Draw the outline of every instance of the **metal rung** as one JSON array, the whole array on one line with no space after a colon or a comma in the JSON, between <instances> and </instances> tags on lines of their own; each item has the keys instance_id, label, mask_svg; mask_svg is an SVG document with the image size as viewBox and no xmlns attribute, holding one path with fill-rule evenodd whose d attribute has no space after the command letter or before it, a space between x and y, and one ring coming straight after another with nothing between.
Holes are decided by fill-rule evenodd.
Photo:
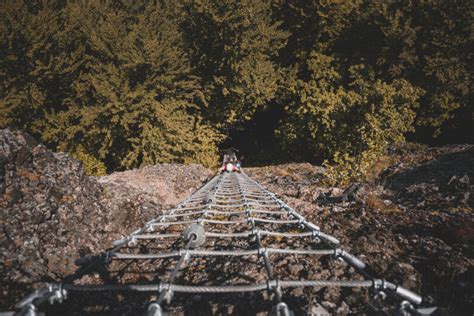
<instances>
[{"instance_id":1,"label":"metal rung","mask_svg":"<svg viewBox=\"0 0 474 316\"><path fill-rule=\"evenodd\" d=\"M268 282L263 283L244 285L214 286L204 286L171 284L167 283L142 285L128 284L130 285L76 285L64 284L63 289L70 291L129 291L152 292L158 292L164 289L168 289L174 292L185 293L228 293L251 292L268 290L270 286ZM283 281L279 280L277 285L282 288L305 287L362 287L373 287L373 281L348 281L326 280L309 280L305 281L295 280Z\"/></svg>"},{"instance_id":2,"label":"metal rung","mask_svg":"<svg viewBox=\"0 0 474 316\"><path fill-rule=\"evenodd\" d=\"M289 249L267 248L259 248L259 249L232 251L221 250L219 251L209 250L188 250L185 252L191 256L241 256L258 255L261 253L265 252L269 254L275 253L276 254L311 255L334 255L334 249L322 250ZM139 254L119 253L115 253L113 256L114 259L157 259L177 257L183 254L181 251L175 251L173 252L149 254Z\"/></svg>"},{"instance_id":3,"label":"metal rung","mask_svg":"<svg viewBox=\"0 0 474 316\"><path fill-rule=\"evenodd\" d=\"M230 293L249 292L266 290L273 295L281 306L288 306L282 300L281 289L296 287L324 287L328 286L347 287L372 287L376 292L388 291L415 304L420 304L422 300L419 295L387 281L372 277L365 269L365 263L352 254L339 248L339 241L336 237L321 231L319 226L313 224L242 171L241 173L223 173L216 176L174 208L162 211L162 215L146 223L145 226L114 242L112 249L97 257L106 260L145 260L177 258L174 268L171 274L157 284L133 284L91 285L61 284L62 289L73 291L147 291L159 294L156 305L161 307L163 302L172 300L172 292L191 293ZM191 256L197 257L248 256L258 256L257 264L265 269L267 281L263 283L226 285L214 285L178 284L179 274L185 269ZM347 280L279 280L274 271L269 255L283 255L330 256L340 259L352 268L353 274L359 279ZM206 238L220 239L231 238L245 238L249 249L199 249L208 245L217 245L217 243L206 243ZM314 247L309 249L293 248L277 248L281 238L308 238L312 241L301 247ZM140 253L153 240L171 239L169 249L155 253ZM264 247L263 241L266 236L275 237L271 247ZM155 228L173 226L173 233L159 233L160 229ZM213 224L227 227L227 231L218 232ZM274 225L289 225L275 229ZM213 279L202 281L211 284ZM178 245L181 249L172 249ZM163 276L156 275L156 280Z\"/></svg>"}]
</instances>

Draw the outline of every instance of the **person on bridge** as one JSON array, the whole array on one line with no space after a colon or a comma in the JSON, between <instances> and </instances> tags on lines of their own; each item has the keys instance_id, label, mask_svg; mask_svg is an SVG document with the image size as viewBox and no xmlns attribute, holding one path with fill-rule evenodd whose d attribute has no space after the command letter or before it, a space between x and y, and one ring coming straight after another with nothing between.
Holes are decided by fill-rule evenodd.
<instances>
[{"instance_id":1,"label":"person on bridge","mask_svg":"<svg viewBox=\"0 0 474 316\"><path fill-rule=\"evenodd\" d=\"M221 167L219 170L220 173L227 171L228 172L240 172L241 170L241 163L237 158L236 154L234 153L230 153L232 154L225 154L223 158L223 162Z\"/></svg>"}]
</instances>

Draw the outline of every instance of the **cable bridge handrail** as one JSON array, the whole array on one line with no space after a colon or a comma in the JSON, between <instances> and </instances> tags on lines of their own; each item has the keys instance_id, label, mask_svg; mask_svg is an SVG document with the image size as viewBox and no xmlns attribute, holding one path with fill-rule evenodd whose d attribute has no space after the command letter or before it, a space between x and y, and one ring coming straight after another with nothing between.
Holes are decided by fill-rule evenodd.
<instances>
[{"instance_id":1,"label":"cable bridge handrail","mask_svg":"<svg viewBox=\"0 0 474 316\"><path fill-rule=\"evenodd\" d=\"M50 285L47 289L34 293L17 304L17 308L21 310L31 309L39 300L38 295L48 296L49 301L62 301L66 292L83 291L136 291L159 292L158 300L149 303L149 311L159 316L165 305L171 304L175 293L229 293L267 291L273 294L276 311L282 315L289 315L289 308L283 300L282 289L294 287L367 287L377 293L388 292L399 296L406 301L405 306L407 310L421 303L422 299L419 295L398 285L375 277L366 271L366 265L362 260L341 248L339 239L321 231L320 227L309 221L303 216L242 171L241 173L224 173L218 174L174 208L166 210L158 217L149 221L142 227L112 243L112 248L97 256L83 258L77 262L85 266L83 271L88 271L88 267L100 262L107 265L114 261L154 260L159 259L178 258L170 275L166 277L157 276L159 281L154 284L109 284L95 285L79 284L72 282L86 274L79 272L61 284ZM266 279L265 283L214 285L179 284L180 274L188 267L191 257L211 258L224 256L237 257L256 256L260 265L265 269ZM274 269L270 258L271 254L303 256L330 256L342 260L355 269L354 274L365 280L280 280ZM308 242L305 248L277 247L265 245L263 240L266 236L277 238L305 238ZM224 241L229 242L229 239L245 239L249 241L248 249L218 249L208 246L213 244L207 240ZM147 253L140 253L139 242L152 242L156 240L168 240L173 241L167 249L152 249ZM184 241L180 247L178 241Z\"/></svg>"}]
</instances>

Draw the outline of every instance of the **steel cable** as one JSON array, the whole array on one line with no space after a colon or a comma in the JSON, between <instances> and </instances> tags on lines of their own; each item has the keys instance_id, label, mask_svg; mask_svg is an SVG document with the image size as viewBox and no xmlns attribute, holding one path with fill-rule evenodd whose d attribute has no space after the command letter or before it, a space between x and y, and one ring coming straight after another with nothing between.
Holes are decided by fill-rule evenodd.
<instances>
[{"instance_id":1,"label":"steel cable","mask_svg":"<svg viewBox=\"0 0 474 316\"><path fill-rule=\"evenodd\" d=\"M243 172L219 174L202 186L177 206L162 212L160 216L146 223L145 226L114 242L113 247L102 256L111 260L149 260L171 258L179 258L166 282L151 284L80 285L70 284L62 284L63 289L73 291L154 291L160 293L157 303L161 304L165 301L170 304L173 292L192 293L234 293L266 290L276 294L276 303L282 303L281 289L295 287L324 287L328 286L349 287L371 287L378 291L389 290L416 304L421 303L421 297L410 291L389 282L372 277L365 269L365 264L355 256L339 248L339 240L332 235L322 232L318 226L312 223ZM189 258L193 257L258 256L266 271L267 279L266 283L244 284L208 285L180 284L176 281L182 269L186 268ZM269 254L286 255L332 256L343 260L355 269L364 280L278 280L274 273ZM133 253L123 252L125 248L134 248L136 242L164 239L178 240L183 237L183 233L165 230L170 226L190 225L208 225L203 237L215 239L238 238L249 238L253 240L252 248L239 250L189 249L193 240L187 240L185 246L179 249L169 249L155 253ZM264 247L262 241L263 236L278 238L306 238L320 245L324 246L328 249L303 249ZM265 225L292 228L286 230L267 229ZM225 227L227 231L216 231L216 227ZM245 225L249 226L247 230L241 230ZM225 220L220 217L231 217Z\"/></svg>"}]
</instances>

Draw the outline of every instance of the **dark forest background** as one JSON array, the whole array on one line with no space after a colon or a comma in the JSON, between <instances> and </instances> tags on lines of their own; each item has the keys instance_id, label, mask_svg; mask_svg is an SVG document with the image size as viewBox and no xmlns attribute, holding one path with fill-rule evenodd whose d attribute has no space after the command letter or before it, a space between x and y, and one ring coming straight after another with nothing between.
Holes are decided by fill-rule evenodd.
<instances>
[{"instance_id":1,"label":"dark forest background","mask_svg":"<svg viewBox=\"0 0 474 316\"><path fill-rule=\"evenodd\" d=\"M89 171L96 174L162 162L201 163L209 167L217 164L219 149L238 146L247 163L268 163L290 160L324 163L334 175L334 181L362 177L386 151L408 140L428 144L473 142L473 0L451 0L437 1L313 0L229 1L225 0L179 1L16 1L5 0L0 5L0 127L14 127L29 132L55 150L68 151L83 161Z\"/></svg>"}]
</instances>

